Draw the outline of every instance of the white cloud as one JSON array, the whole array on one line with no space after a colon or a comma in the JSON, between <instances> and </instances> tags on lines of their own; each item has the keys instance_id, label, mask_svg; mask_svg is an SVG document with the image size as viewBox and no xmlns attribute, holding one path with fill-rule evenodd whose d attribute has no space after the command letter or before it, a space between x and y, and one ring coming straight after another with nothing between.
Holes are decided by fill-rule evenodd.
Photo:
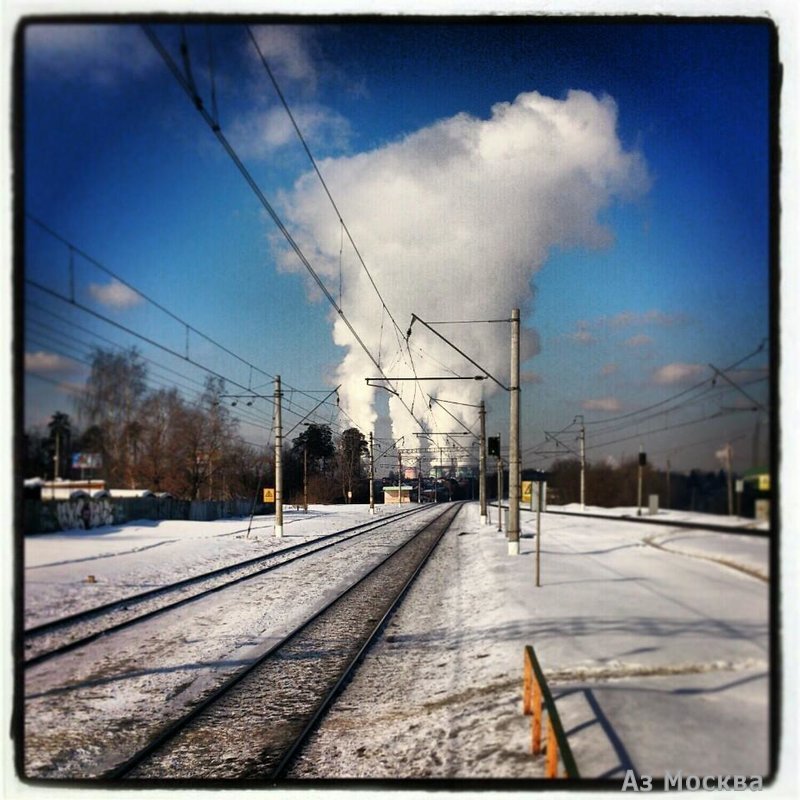
<instances>
[{"instance_id":1,"label":"white cloud","mask_svg":"<svg viewBox=\"0 0 800 800\"><path fill-rule=\"evenodd\" d=\"M89 293L96 300L102 304L116 308L130 308L142 302L141 295L116 279L112 279L108 284L101 284L91 283L89 286Z\"/></svg>"},{"instance_id":2,"label":"white cloud","mask_svg":"<svg viewBox=\"0 0 800 800\"><path fill-rule=\"evenodd\" d=\"M668 314L659 310L653 309L645 312L627 311L621 312L609 318L601 318L600 322L608 325L613 328L620 328L632 326L657 325L658 326L672 326L685 323L688 318L682 314Z\"/></svg>"},{"instance_id":3,"label":"white cloud","mask_svg":"<svg viewBox=\"0 0 800 800\"><path fill-rule=\"evenodd\" d=\"M705 365L684 363L676 362L662 367L655 371L653 375L653 383L660 385L678 384L697 380L707 369Z\"/></svg>"},{"instance_id":4,"label":"white cloud","mask_svg":"<svg viewBox=\"0 0 800 800\"><path fill-rule=\"evenodd\" d=\"M602 398L588 399L582 402L582 406L583 410L590 411L617 412L621 410L621 405L618 399L614 397L604 397Z\"/></svg>"},{"instance_id":5,"label":"white cloud","mask_svg":"<svg viewBox=\"0 0 800 800\"><path fill-rule=\"evenodd\" d=\"M25 371L37 374L43 374L63 372L73 370L78 366L76 362L69 358L54 353L42 351L26 352L24 356L24 367Z\"/></svg>"},{"instance_id":6,"label":"white cloud","mask_svg":"<svg viewBox=\"0 0 800 800\"><path fill-rule=\"evenodd\" d=\"M645 334L639 334L634 336L633 336L624 341L623 345L630 347L641 347L646 346L652 343L653 339L649 336Z\"/></svg>"},{"instance_id":7,"label":"white cloud","mask_svg":"<svg viewBox=\"0 0 800 800\"><path fill-rule=\"evenodd\" d=\"M159 63L158 55L137 25L95 24L42 24L32 23L25 28L25 52L27 65L33 75L42 73L50 77L85 80L99 85L114 86L124 77L143 74Z\"/></svg>"},{"instance_id":8,"label":"white cloud","mask_svg":"<svg viewBox=\"0 0 800 800\"><path fill-rule=\"evenodd\" d=\"M312 93L317 89L319 59L314 53L313 29L305 26L277 25L253 26L251 29L261 51L280 85L286 80L298 83ZM248 53L256 61L258 69L263 69L259 56L248 40Z\"/></svg>"},{"instance_id":9,"label":"white cloud","mask_svg":"<svg viewBox=\"0 0 800 800\"><path fill-rule=\"evenodd\" d=\"M276 105L269 109L252 111L236 119L230 126L229 137L240 156L247 158L263 158L288 145L299 144L296 132L284 108ZM351 132L350 123L337 112L319 105L307 104L292 108L292 113L304 138L314 152L339 152L347 148Z\"/></svg>"},{"instance_id":10,"label":"white cloud","mask_svg":"<svg viewBox=\"0 0 800 800\"><path fill-rule=\"evenodd\" d=\"M632 197L646 190L649 182L641 155L623 150L616 133L617 109L613 100L574 90L560 101L532 92L494 106L489 120L461 114L438 122L374 151L324 161L320 167L375 281L403 333L413 312L426 320L507 318L514 307L526 308L531 300L530 280L554 246L603 247L612 241L612 233L599 222L599 213L615 199ZM369 280L350 247L339 259L341 228L315 175L309 173L282 199L283 215L304 253L329 287L339 285L340 263L343 276L342 308L373 354L396 341ZM375 419L373 392L363 380L376 370L340 319L333 313L333 340L348 350L337 371L344 409L367 430ZM508 377L508 326L494 324L447 327L446 336L502 381ZM458 373L471 375L474 369L422 327L414 327L413 342ZM395 437L417 428L395 397L389 399ZM276 235L283 269L306 272L295 256ZM538 352L538 339L531 329L523 332L523 361ZM481 388L467 383L458 385L465 402L478 402ZM426 392L447 394L454 385L425 384ZM497 391L496 385L484 381L486 393ZM402 389L413 397L413 384Z\"/></svg>"},{"instance_id":11,"label":"white cloud","mask_svg":"<svg viewBox=\"0 0 800 800\"><path fill-rule=\"evenodd\" d=\"M567 338L578 344L585 345L593 344L597 341L597 337L589 331L589 323L583 320L581 320L576 326L576 330L572 333L567 334Z\"/></svg>"}]
</instances>

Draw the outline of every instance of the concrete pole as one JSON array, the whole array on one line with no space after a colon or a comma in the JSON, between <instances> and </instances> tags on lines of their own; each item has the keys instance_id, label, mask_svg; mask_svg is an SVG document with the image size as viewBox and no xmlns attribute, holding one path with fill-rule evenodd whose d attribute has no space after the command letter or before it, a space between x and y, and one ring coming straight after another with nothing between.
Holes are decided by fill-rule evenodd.
<instances>
[{"instance_id":1,"label":"concrete pole","mask_svg":"<svg viewBox=\"0 0 800 800\"><path fill-rule=\"evenodd\" d=\"M282 469L282 441L283 437L282 430L281 403L282 394L280 376L276 376L275 387L275 521L274 530L276 538L282 538L283 532L283 492Z\"/></svg>"},{"instance_id":2,"label":"concrete pole","mask_svg":"<svg viewBox=\"0 0 800 800\"><path fill-rule=\"evenodd\" d=\"M487 524L487 507L486 496L487 492L486 481L486 412L484 400L480 403L480 413L479 472L480 523L483 525Z\"/></svg>"},{"instance_id":3,"label":"concrete pole","mask_svg":"<svg viewBox=\"0 0 800 800\"><path fill-rule=\"evenodd\" d=\"M370 431L369 436L370 458L370 475L369 498L369 514L375 514L374 493L374 441L373 432Z\"/></svg>"},{"instance_id":4,"label":"concrete pole","mask_svg":"<svg viewBox=\"0 0 800 800\"><path fill-rule=\"evenodd\" d=\"M520 447L520 310L516 308L511 311L511 375L510 388L509 497L509 506L507 532L509 555L520 555L520 511L519 506L521 481Z\"/></svg>"}]
</instances>

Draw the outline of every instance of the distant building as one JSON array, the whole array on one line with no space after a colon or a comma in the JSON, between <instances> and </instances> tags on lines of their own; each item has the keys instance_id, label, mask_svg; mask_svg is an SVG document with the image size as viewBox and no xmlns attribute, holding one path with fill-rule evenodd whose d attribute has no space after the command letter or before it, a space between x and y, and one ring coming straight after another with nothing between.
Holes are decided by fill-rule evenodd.
<instances>
[{"instance_id":1,"label":"distant building","mask_svg":"<svg viewBox=\"0 0 800 800\"><path fill-rule=\"evenodd\" d=\"M383 491L385 504L410 503L413 487L409 485L393 486L385 485Z\"/></svg>"},{"instance_id":2,"label":"distant building","mask_svg":"<svg viewBox=\"0 0 800 800\"><path fill-rule=\"evenodd\" d=\"M67 500L83 496L92 496L106 489L104 480L63 480L47 481L37 478L25 480L26 495L38 487L41 500Z\"/></svg>"}]
</instances>

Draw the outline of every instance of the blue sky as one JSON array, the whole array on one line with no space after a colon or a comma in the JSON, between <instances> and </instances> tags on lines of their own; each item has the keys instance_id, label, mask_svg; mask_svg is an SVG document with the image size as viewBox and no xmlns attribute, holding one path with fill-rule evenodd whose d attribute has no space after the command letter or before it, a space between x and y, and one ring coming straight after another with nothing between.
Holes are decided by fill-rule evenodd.
<instances>
[{"instance_id":1,"label":"blue sky","mask_svg":"<svg viewBox=\"0 0 800 800\"><path fill-rule=\"evenodd\" d=\"M732 440L737 470L751 467L755 438L766 444L766 422L739 390L701 383L756 350L769 334L769 28L766 24L503 21L421 24L347 22L252 28L388 309L404 333L413 312L426 319L487 319L522 306L526 336L523 393L523 467L545 464L544 431L568 430L562 440L575 447L575 417L584 416L591 460L630 458L643 445L657 465L717 468L716 452ZM275 225L138 26L31 26L27 27L24 96L24 210L138 290L242 359L189 335L191 360L268 394L270 374L299 389L328 391L339 383L343 416L324 419L411 439L419 419L434 431L455 421L427 410L426 391L444 400L488 401L491 430L507 429L507 395L486 382L403 385L404 400L417 419L385 393L366 391L364 379L377 373L338 322L333 344L331 306L311 290L308 273L277 235ZM387 375L470 374L458 356L416 326L405 351L314 175L245 29L232 21L224 26L186 26L191 72L207 108L212 108L208 42L222 130ZM26 425L44 425L55 409L73 412L72 399L86 375L85 355L91 344L138 345L163 386L173 379L189 396L203 371L29 283L26 287ZM187 330L79 256L73 260L75 300L128 329L183 354ZM25 276L69 299L69 248L28 220ZM440 330L500 378L508 379L507 325L442 326ZM768 403L766 349L728 375L762 404ZM241 422L247 440L263 444L269 432L270 406L261 399ZM179 26L165 25L153 29L181 70ZM453 405L451 411L473 426L474 411Z\"/></svg>"}]
</instances>

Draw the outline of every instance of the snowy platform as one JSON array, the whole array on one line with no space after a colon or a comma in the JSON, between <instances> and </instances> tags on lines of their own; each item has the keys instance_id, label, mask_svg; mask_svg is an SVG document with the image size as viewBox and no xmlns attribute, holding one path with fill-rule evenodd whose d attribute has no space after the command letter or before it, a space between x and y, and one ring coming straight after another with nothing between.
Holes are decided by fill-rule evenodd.
<instances>
[{"instance_id":1,"label":"snowy platform","mask_svg":"<svg viewBox=\"0 0 800 800\"><path fill-rule=\"evenodd\" d=\"M386 631L296 767L296 776L399 779L541 778L543 760L529 754L529 719L522 714L523 647L533 644L554 695L582 777L620 780L629 768L643 775L765 775L769 769L768 638L768 582L720 563L658 549L645 543L654 528L619 522L542 514L541 587L535 586L535 515L523 512L520 556L508 556L505 538L494 525L480 526L476 503L466 509ZM730 553L722 535L715 554L736 562L743 547L742 566L768 568L768 541L754 536L750 549L739 540ZM703 555L712 554L704 537Z\"/></svg>"}]
</instances>

